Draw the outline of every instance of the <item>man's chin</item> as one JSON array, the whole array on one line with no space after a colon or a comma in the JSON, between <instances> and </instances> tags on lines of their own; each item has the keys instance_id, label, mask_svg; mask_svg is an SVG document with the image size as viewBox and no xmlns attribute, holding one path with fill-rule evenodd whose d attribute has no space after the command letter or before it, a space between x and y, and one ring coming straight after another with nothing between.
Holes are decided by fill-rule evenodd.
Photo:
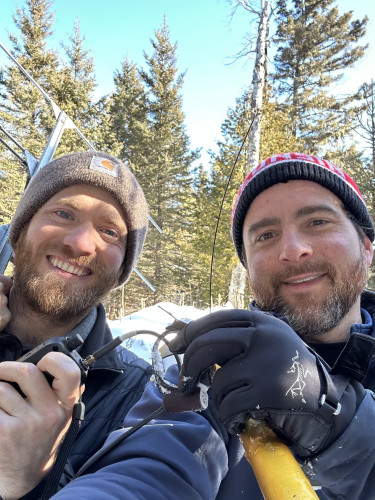
<instances>
[{"instance_id":1,"label":"man's chin","mask_svg":"<svg viewBox=\"0 0 375 500\"><path fill-rule=\"evenodd\" d=\"M42 277L34 277L26 281L21 297L32 310L38 314L48 316L58 321L62 321L70 317L79 317L83 314L97 305L113 286L113 280L102 279L100 283L93 283L89 286L82 281L71 281L59 278L55 273L49 273Z\"/></svg>"},{"instance_id":2,"label":"man's chin","mask_svg":"<svg viewBox=\"0 0 375 500\"><path fill-rule=\"evenodd\" d=\"M314 294L310 292L302 292L300 294L286 297L282 295L273 294L273 299L262 302L261 300L255 300L263 311L272 311L280 316L292 317L297 316L301 318L305 316L305 315L311 319L315 314L320 315L325 308L326 298L321 296L318 297Z\"/></svg>"},{"instance_id":3,"label":"man's chin","mask_svg":"<svg viewBox=\"0 0 375 500\"><path fill-rule=\"evenodd\" d=\"M315 294L307 293L305 292L291 298L289 296L287 299L283 298L280 302L282 306L290 311L297 310L306 309L307 306L315 306L319 307L319 303L323 302L320 296L318 301L314 295Z\"/></svg>"}]
</instances>

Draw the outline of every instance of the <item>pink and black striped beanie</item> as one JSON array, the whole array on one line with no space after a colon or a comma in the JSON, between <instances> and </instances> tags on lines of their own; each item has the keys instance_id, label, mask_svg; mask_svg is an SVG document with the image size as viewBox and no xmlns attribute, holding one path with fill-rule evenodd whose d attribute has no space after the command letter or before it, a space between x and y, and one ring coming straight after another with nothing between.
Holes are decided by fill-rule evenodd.
<instances>
[{"instance_id":1,"label":"pink and black striped beanie","mask_svg":"<svg viewBox=\"0 0 375 500\"><path fill-rule=\"evenodd\" d=\"M373 222L367 209L366 204L357 186L351 177L334 164L320 158L301 153L286 153L272 156L266 159L249 173L239 189L232 211L231 224L233 241L240 260L244 265L242 248L243 244L242 235L243 224L248 210L255 197L268 188L275 184L295 180L308 180L318 183L332 192L341 200L345 208L349 212L372 242L375 237L375 232Z\"/></svg>"}]
</instances>

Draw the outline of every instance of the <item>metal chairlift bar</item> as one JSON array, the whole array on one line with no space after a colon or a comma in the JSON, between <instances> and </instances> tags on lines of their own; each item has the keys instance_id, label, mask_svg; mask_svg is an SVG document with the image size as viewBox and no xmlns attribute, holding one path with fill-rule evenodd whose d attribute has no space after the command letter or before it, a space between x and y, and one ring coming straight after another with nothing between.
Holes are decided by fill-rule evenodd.
<instances>
[{"instance_id":1,"label":"metal chairlift bar","mask_svg":"<svg viewBox=\"0 0 375 500\"><path fill-rule=\"evenodd\" d=\"M148 217L150 221L153 225L158 231L160 233L162 233L162 230L152 217L149 215Z\"/></svg>"},{"instance_id":2,"label":"metal chairlift bar","mask_svg":"<svg viewBox=\"0 0 375 500\"><path fill-rule=\"evenodd\" d=\"M35 170L30 174L34 175L45 165L52 160L63 133L66 128L73 128L77 131L78 130L72 123L69 117L61 110L58 116L54 127L50 135L47 143L42 154ZM95 150L91 144L86 140L86 141L90 146L91 149Z\"/></svg>"},{"instance_id":3,"label":"metal chairlift bar","mask_svg":"<svg viewBox=\"0 0 375 500\"><path fill-rule=\"evenodd\" d=\"M22 147L15 138L0 125L0 130L20 149L24 153L26 160L21 157L7 142L0 138L0 142L21 162L24 166L28 167L31 176L37 164L37 159L28 151Z\"/></svg>"},{"instance_id":4,"label":"metal chairlift bar","mask_svg":"<svg viewBox=\"0 0 375 500\"><path fill-rule=\"evenodd\" d=\"M134 268L134 272L141 278L150 289L154 292L156 291L156 288L143 276L137 268Z\"/></svg>"},{"instance_id":5,"label":"metal chairlift bar","mask_svg":"<svg viewBox=\"0 0 375 500\"><path fill-rule=\"evenodd\" d=\"M3 126L0 125L0 129L15 145L23 152L25 152L25 150L17 141L17 140L12 137L10 133L5 130Z\"/></svg>"},{"instance_id":6,"label":"metal chairlift bar","mask_svg":"<svg viewBox=\"0 0 375 500\"><path fill-rule=\"evenodd\" d=\"M0 273L3 274L10 259L12 254L12 250L8 241L9 228L9 224L5 224L0 226Z\"/></svg>"},{"instance_id":7,"label":"metal chairlift bar","mask_svg":"<svg viewBox=\"0 0 375 500\"><path fill-rule=\"evenodd\" d=\"M26 160L25 160L8 144L1 138L0 137L0 142L21 162L24 166L27 166Z\"/></svg>"},{"instance_id":8,"label":"metal chairlift bar","mask_svg":"<svg viewBox=\"0 0 375 500\"><path fill-rule=\"evenodd\" d=\"M6 49L4 45L0 42L0 46L8 56L16 65L20 70L35 86L41 93L44 97L51 105L55 114L56 119L58 115L60 110L58 106L56 104L40 86L23 67L10 52Z\"/></svg>"}]
</instances>

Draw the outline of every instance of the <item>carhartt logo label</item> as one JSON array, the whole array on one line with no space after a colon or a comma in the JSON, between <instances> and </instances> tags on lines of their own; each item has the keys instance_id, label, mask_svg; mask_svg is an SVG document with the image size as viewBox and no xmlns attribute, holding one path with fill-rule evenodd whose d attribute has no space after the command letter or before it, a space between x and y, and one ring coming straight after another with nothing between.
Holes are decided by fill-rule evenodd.
<instances>
[{"instance_id":1,"label":"carhartt logo label","mask_svg":"<svg viewBox=\"0 0 375 500\"><path fill-rule=\"evenodd\" d=\"M117 177L118 173L118 169L119 165L116 163L108 159L94 156L91 161L89 168L93 170L97 170L110 175L114 177Z\"/></svg>"}]
</instances>

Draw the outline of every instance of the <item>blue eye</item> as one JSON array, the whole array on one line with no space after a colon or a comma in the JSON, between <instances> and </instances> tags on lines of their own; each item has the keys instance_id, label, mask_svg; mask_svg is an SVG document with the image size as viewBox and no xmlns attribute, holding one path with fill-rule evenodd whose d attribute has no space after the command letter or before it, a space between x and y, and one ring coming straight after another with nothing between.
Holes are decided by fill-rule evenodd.
<instances>
[{"instance_id":1,"label":"blue eye","mask_svg":"<svg viewBox=\"0 0 375 500\"><path fill-rule=\"evenodd\" d=\"M58 216L64 219L70 219L72 218L70 214L67 212L63 210L57 210L56 213Z\"/></svg>"},{"instance_id":2,"label":"blue eye","mask_svg":"<svg viewBox=\"0 0 375 500\"><path fill-rule=\"evenodd\" d=\"M103 229L102 232L109 236L113 238L117 238L118 236L117 232L113 230L109 229Z\"/></svg>"}]
</instances>

